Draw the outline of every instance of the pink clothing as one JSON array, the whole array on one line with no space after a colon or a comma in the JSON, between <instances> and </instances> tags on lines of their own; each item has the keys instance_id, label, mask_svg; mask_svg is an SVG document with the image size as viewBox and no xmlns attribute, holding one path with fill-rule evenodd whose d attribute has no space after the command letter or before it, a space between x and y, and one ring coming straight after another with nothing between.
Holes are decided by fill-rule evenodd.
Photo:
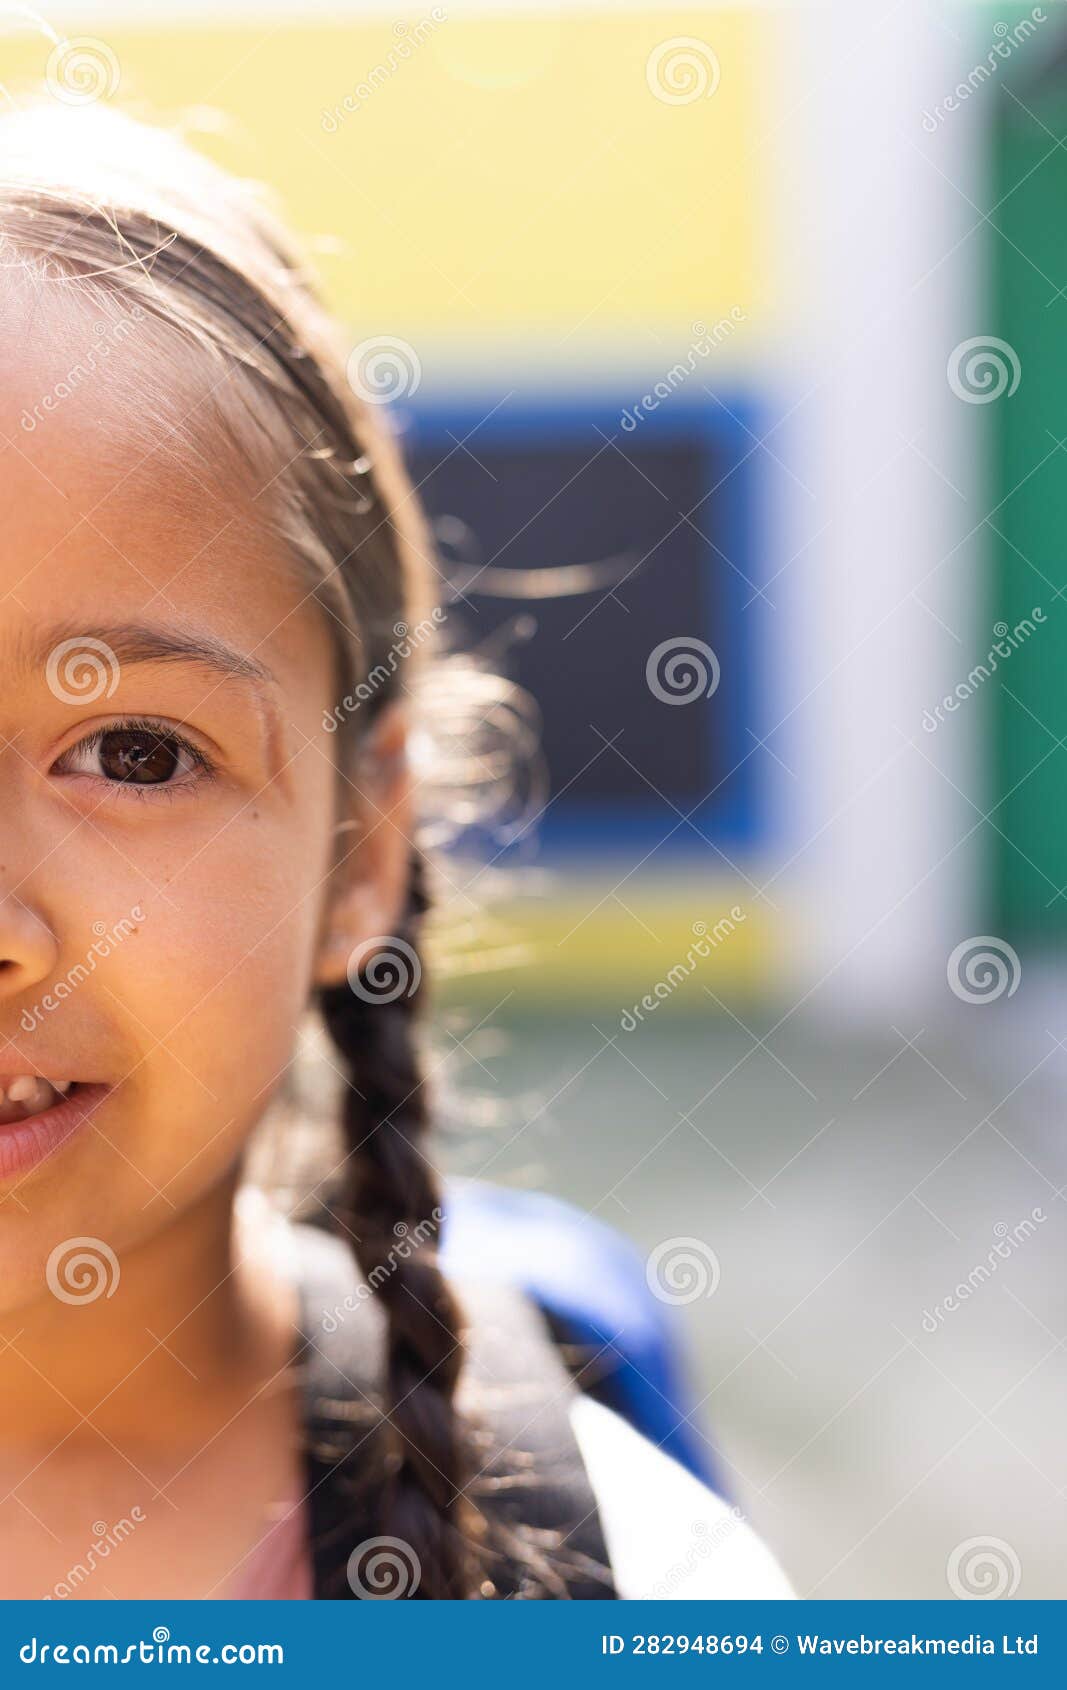
<instances>
[{"instance_id":1,"label":"pink clothing","mask_svg":"<svg viewBox=\"0 0 1067 1690\"><path fill-rule=\"evenodd\" d=\"M217 1594L223 1599L239 1600L260 1599L311 1599L313 1587L311 1567L307 1543L307 1526L304 1502L297 1496L271 1510L274 1522L266 1527L263 1535L241 1565Z\"/></svg>"}]
</instances>

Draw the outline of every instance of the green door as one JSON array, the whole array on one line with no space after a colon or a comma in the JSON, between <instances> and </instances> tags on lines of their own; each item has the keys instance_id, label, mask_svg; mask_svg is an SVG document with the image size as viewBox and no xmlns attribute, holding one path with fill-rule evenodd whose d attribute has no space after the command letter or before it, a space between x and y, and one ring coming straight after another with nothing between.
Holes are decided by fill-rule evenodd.
<instances>
[{"instance_id":1,"label":"green door","mask_svg":"<svg viewBox=\"0 0 1067 1690\"><path fill-rule=\"evenodd\" d=\"M1067 290L1067 231L1067 38L1051 20L1044 28L1059 32L1056 43L1041 43L1041 68L1027 50L1029 76L1005 74L995 93L991 217L987 228L993 251L993 330L1016 353L1020 368L1018 388L985 405L975 405L963 425L973 430L976 450L993 449L991 486L981 488L981 509L990 513L984 532L993 562L987 621L992 645L994 624L1014 628L1040 606L1046 619L999 666L978 702L990 729L992 824L982 831L990 852L995 930L1034 943L1067 930L1067 743L1067 659L1067 577Z\"/></svg>"}]
</instances>

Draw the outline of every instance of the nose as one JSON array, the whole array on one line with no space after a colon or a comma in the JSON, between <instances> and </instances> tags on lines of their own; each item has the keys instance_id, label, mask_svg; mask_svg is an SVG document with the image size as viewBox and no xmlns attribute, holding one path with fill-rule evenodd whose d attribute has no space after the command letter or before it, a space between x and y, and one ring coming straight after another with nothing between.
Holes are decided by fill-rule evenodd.
<instances>
[{"instance_id":1,"label":"nose","mask_svg":"<svg viewBox=\"0 0 1067 1690\"><path fill-rule=\"evenodd\" d=\"M0 999L8 999L32 987L53 972L58 958L58 943L47 922L14 892L0 894Z\"/></svg>"}]
</instances>

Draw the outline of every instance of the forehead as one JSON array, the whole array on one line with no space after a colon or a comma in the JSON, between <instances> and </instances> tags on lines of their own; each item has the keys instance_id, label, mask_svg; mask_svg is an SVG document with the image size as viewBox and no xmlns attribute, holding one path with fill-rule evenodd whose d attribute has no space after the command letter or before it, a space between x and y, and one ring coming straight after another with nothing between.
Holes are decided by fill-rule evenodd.
<instances>
[{"instance_id":1,"label":"forehead","mask_svg":"<svg viewBox=\"0 0 1067 1690\"><path fill-rule=\"evenodd\" d=\"M4 515L0 551L0 651L8 631L38 620L96 623L134 615L176 626L212 632L294 678L329 672L330 635L306 579L275 533L276 490L238 449L232 431L234 376L170 327L127 302L87 298L53 283L34 288L8 271L0 282L0 510Z\"/></svg>"}]
</instances>

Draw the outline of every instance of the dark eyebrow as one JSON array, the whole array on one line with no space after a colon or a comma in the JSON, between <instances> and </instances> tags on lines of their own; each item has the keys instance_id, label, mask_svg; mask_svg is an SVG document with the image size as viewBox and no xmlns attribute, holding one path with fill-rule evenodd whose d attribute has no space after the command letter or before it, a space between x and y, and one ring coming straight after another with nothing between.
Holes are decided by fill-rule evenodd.
<instances>
[{"instance_id":1,"label":"dark eyebrow","mask_svg":"<svg viewBox=\"0 0 1067 1690\"><path fill-rule=\"evenodd\" d=\"M15 661L25 669L45 667L60 645L71 641L69 661L77 662L80 642L98 642L107 647L120 667L125 664L181 662L201 665L226 678L272 683L277 679L268 667L250 656L240 653L211 635L190 635L175 629L137 623L126 623L87 627L83 624L65 623L54 625L30 645L20 639ZM87 655L95 648L87 643Z\"/></svg>"}]
</instances>

